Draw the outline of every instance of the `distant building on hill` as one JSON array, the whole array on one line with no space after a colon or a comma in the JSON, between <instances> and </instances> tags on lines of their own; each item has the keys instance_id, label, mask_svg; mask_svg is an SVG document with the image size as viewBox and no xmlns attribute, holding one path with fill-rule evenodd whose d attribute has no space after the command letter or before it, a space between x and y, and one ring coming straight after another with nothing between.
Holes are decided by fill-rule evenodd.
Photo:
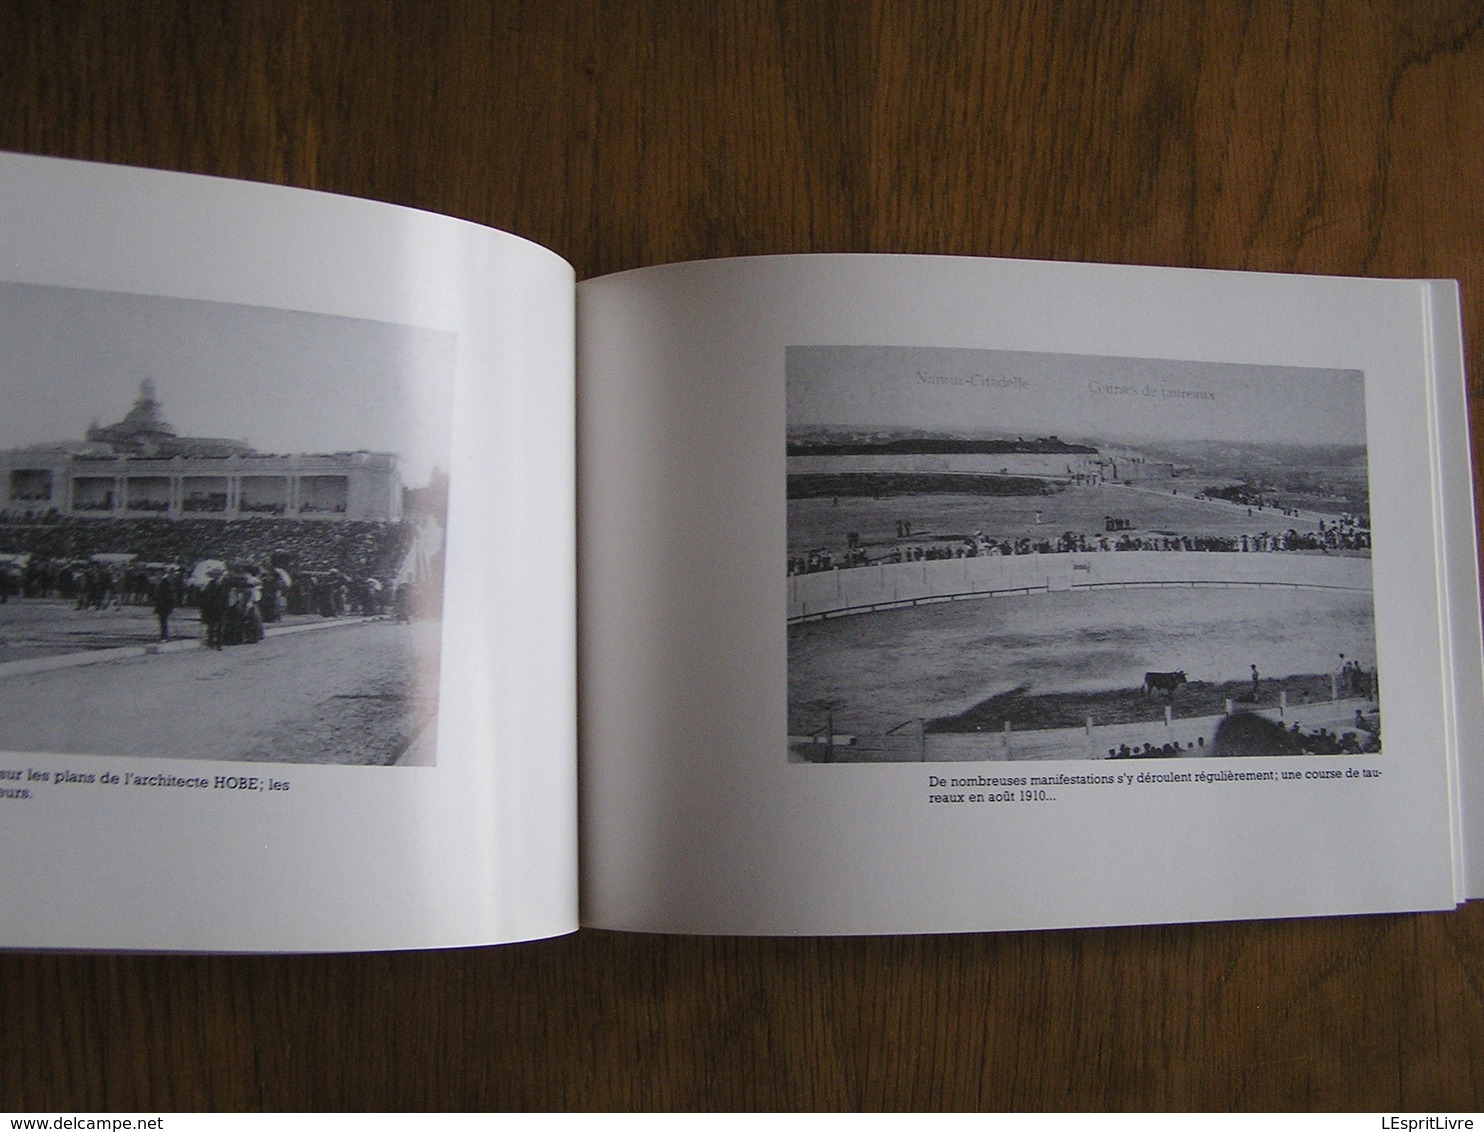
<instances>
[{"instance_id":1,"label":"distant building on hill","mask_svg":"<svg viewBox=\"0 0 1484 1132\"><path fill-rule=\"evenodd\" d=\"M13 519L54 515L99 518L243 519L268 517L307 520L400 520L404 496L396 454L381 452L279 455L262 454L239 440L179 436L162 414L153 383L146 379L132 408L120 422L105 426L91 425L83 441L65 441L0 452L0 514Z\"/></svg>"}]
</instances>

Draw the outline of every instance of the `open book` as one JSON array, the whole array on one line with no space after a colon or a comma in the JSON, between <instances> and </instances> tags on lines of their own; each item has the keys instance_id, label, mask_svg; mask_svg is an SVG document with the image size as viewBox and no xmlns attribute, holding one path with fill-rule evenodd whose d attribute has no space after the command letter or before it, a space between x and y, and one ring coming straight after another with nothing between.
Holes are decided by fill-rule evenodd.
<instances>
[{"instance_id":1,"label":"open book","mask_svg":"<svg viewBox=\"0 0 1484 1132\"><path fill-rule=\"evenodd\" d=\"M0 946L260 951L466 946L603 928L740 934L946 932L1449 908L1484 888L1484 669L1458 301L1455 284L929 257L781 256L653 267L580 283L557 255L510 235L403 208L283 188L27 157L0 158L0 915Z\"/></svg>"}]
</instances>

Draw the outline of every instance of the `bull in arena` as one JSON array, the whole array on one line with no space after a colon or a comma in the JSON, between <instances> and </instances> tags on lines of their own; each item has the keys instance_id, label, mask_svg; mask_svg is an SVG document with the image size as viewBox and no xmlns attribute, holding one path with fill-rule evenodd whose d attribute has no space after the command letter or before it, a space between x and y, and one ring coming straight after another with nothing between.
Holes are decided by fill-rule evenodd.
<instances>
[{"instance_id":1,"label":"bull in arena","mask_svg":"<svg viewBox=\"0 0 1484 1132\"><path fill-rule=\"evenodd\" d=\"M1183 670L1175 671L1147 671L1144 682L1145 697L1150 699L1157 690L1167 693L1172 703L1178 685L1187 683L1187 677Z\"/></svg>"}]
</instances>

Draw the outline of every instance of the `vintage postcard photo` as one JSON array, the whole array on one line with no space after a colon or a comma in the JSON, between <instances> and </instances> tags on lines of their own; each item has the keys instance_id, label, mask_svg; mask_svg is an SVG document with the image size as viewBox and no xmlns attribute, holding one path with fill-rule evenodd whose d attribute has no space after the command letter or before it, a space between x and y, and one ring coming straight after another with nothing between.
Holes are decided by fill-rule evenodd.
<instances>
[{"instance_id":1,"label":"vintage postcard photo","mask_svg":"<svg viewBox=\"0 0 1484 1132\"><path fill-rule=\"evenodd\" d=\"M1380 753L1381 743L1363 373L1351 371L922 347L800 346L787 349L788 747L793 762L865 762L1163 758Z\"/></svg>"},{"instance_id":2,"label":"vintage postcard photo","mask_svg":"<svg viewBox=\"0 0 1484 1132\"><path fill-rule=\"evenodd\" d=\"M0 284L0 698L0 751L356 765L428 764L434 761L455 339L453 335L407 326L269 308L20 284Z\"/></svg>"}]
</instances>

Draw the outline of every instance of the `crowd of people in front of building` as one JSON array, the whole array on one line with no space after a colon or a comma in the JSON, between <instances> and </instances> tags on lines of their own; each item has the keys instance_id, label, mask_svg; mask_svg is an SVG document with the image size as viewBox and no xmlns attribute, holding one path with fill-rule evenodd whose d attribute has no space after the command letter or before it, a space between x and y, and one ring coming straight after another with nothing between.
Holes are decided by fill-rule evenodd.
<instances>
[{"instance_id":1,"label":"crowd of people in front of building","mask_svg":"<svg viewBox=\"0 0 1484 1132\"><path fill-rule=\"evenodd\" d=\"M60 567L102 554L131 555L141 563L191 563L212 558L230 562L267 560L271 555L288 563L296 573L339 571L354 575L375 575L394 568L405 555L416 533L412 522L388 523L369 521L304 522L285 519L253 518L232 521L148 518L100 520L50 514L34 521L0 521L0 554L29 554L35 560ZM42 579L33 575L34 584L43 584Z\"/></svg>"},{"instance_id":2,"label":"crowd of people in front of building","mask_svg":"<svg viewBox=\"0 0 1484 1132\"><path fill-rule=\"evenodd\" d=\"M255 519L232 522L148 519L108 521L52 516L37 522L0 522L0 602L20 598L69 601L75 610L96 612L127 607L149 607L158 620L160 640L171 638L171 616L188 607L199 616L205 643L214 648L262 640L264 627L291 613L331 617L436 615L435 597L427 585L415 594L410 583L395 580L417 534L413 523L346 522L318 523Z\"/></svg>"}]
</instances>

